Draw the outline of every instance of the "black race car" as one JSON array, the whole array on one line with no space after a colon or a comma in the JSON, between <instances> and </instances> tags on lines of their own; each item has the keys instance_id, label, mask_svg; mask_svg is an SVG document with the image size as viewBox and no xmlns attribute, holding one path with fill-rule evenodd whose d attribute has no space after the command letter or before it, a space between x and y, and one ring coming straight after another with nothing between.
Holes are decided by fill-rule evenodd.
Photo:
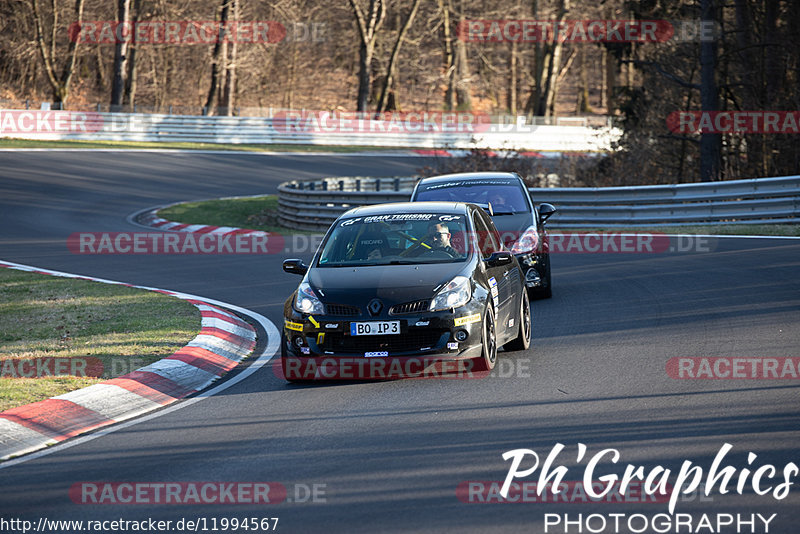
<instances>
[{"instance_id":1,"label":"black race car","mask_svg":"<svg viewBox=\"0 0 800 534\"><path fill-rule=\"evenodd\" d=\"M332 224L308 267L297 259L285 259L282 270L304 276L298 288L285 303L281 345L282 372L288 380L382 378L405 376L436 376L489 371L495 366L499 345L510 351L528 348L531 336L531 313L522 271L515 257L503 247L490 217L479 206L463 203L425 202L384 204L351 209Z\"/></svg>"},{"instance_id":2,"label":"black race car","mask_svg":"<svg viewBox=\"0 0 800 534\"><path fill-rule=\"evenodd\" d=\"M475 203L489 212L504 243L517 258L523 270L525 282L532 298L548 298L552 296L551 267L545 222L557 209L549 203L541 203L536 210L522 179L518 174L501 172L477 172L437 176L422 179L417 184L412 194L411 201L451 201Z\"/></svg>"}]
</instances>

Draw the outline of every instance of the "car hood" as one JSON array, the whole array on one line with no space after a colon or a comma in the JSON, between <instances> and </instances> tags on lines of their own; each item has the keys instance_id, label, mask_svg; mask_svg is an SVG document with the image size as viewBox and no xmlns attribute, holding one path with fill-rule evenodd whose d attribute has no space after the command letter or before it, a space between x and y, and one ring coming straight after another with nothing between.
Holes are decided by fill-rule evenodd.
<instances>
[{"instance_id":1,"label":"car hood","mask_svg":"<svg viewBox=\"0 0 800 534\"><path fill-rule=\"evenodd\" d=\"M534 222L530 213L519 213L508 215L496 215L491 218L498 232L506 245L510 247Z\"/></svg>"},{"instance_id":2,"label":"car hood","mask_svg":"<svg viewBox=\"0 0 800 534\"><path fill-rule=\"evenodd\" d=\"M308 281L314 288L322 290L322 302L354 305L364 309L368 302L374 298L381 299L387 306L431 298L435 295L434 289L460 274L469 273L470 259L465 262L433 264L324 268L314 268L309 271Z\"/></svg>"}]
</instances>

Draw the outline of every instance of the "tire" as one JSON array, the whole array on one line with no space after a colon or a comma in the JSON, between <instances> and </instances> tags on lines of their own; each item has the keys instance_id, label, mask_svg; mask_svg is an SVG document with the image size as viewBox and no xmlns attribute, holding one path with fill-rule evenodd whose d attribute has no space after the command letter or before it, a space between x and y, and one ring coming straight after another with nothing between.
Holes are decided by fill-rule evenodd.
<instances>
[{"instance_id":1,"label":"tire","mask_svg":"<svg viewBox=\"0 0 800 534\"><path fill-rule=\"evenodd\" d=\"M482 355L476 359L476 363L475 367L477 371L490 371L495 367L497 359L497 341L495 317L492 306L488 305L481 326Z\"/></svg>"},{"instance_id":2,"label":"tire","mask_svg":"<svg viewBox=\"0 0 800 534\"><path fill-rule=\"evenodd\" d=\"M529 292L531 299L544 299L552 297L552 283L550 259L548 253L545 273L543 277L544 287L532 290Z\"/></svg>"},{"instance_id":3,"label":"tire","mask_svg":"<svg viewBox=\"0 0 800 534\"><path fill-rule=\"evenodd\" d=\"M531 345L532 325L530 304L527 291L522 291L521 305L517 316L517 320L519 325L518 336L514 339L503 346L506 351L514 351L527 350Z\"/></svg>"}]
</instances>

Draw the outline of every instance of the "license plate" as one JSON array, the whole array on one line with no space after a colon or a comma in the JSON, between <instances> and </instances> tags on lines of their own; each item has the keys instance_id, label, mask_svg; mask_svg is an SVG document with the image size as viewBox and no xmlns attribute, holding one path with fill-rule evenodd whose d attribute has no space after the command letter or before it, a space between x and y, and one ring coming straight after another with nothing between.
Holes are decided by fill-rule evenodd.
<instances>
[{"instance_id":1,"label":"license plate","mask_svg":"<svg viewBox=\"0 0 800 534\"><path fill-rule=\"evenodd\" d=\"M377 335L400 334L400 321L372 321L370 322L354 322L350 323L350 333L352 336L365 335Z\"/></svg>"}]
</instances>

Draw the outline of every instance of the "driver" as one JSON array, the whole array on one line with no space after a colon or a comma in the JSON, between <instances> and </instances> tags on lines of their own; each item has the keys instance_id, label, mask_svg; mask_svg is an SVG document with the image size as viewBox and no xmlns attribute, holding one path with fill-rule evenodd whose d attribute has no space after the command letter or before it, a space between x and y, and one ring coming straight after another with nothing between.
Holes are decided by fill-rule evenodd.
<instances>
[{"instance_id":1,"label":"driver","mask_svg":"<svg viewBox=\"0 0 800 534\"><path fill-rule=\"evenodd\" d=\"M431 251L443 251L454 257L458 257L459 253L450 244L451 234L447 225L443 223L434 223L429 226L425 242L431 244Z\"/></svg>"},{"instance_id":2,"label":"driver","mask_svg":"<svg viewBox=\"0 0 800 534\"><path fill-rule=\"evenodd\" d=\"M490 195L489 201L492 207L493 211L501 212L505 212L512 211L504 196L499 193L495 192Z\"/></svg>"}]
</instances>

